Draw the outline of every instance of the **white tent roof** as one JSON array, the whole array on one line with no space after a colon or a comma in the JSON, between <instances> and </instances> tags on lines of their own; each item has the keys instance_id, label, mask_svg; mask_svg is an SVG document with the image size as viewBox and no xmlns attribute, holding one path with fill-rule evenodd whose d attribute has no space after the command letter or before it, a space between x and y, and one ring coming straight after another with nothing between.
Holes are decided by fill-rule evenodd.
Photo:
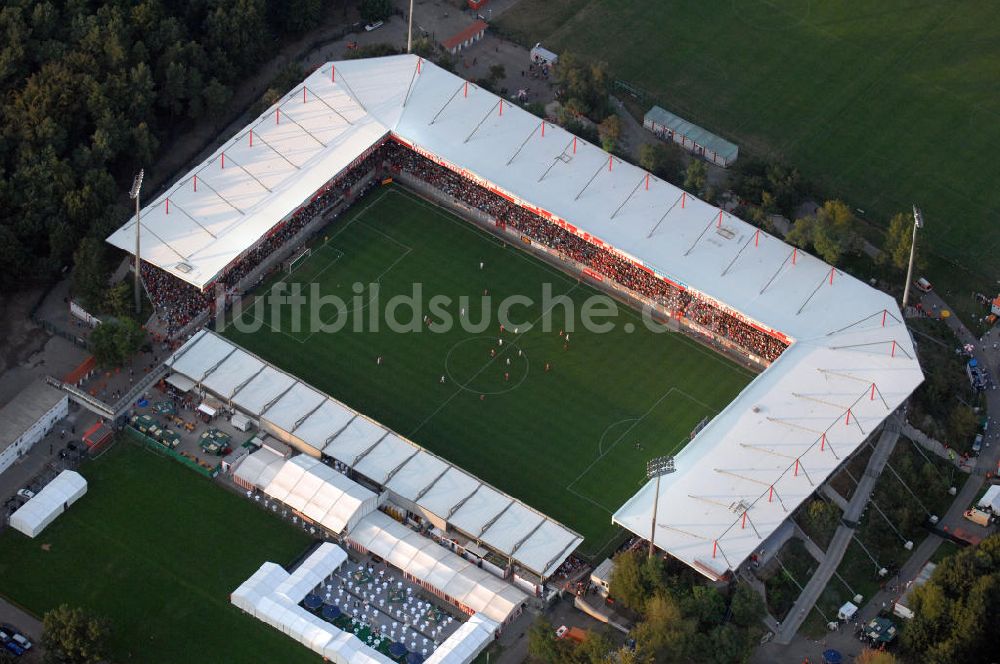
<instances>
[{"instance_id":1,"label":"white tent roof","mask_svg":"<svg viewBox=\"0 0 1000 664\"><path fill-rule=\"evenodd\" d=\"M261 448L244 458L233 471L234 476L259 489L264 490L271 482L285 463L285 458L266 448Z\"/></svg>"},{"instance_id":2,"label":"white tent roof","mask_svg":"<svg viewBox=\"0 0 1000 664\"><path fill-rule=\"evenodd\" d=\"M432 485L420 499L419 504L426 509L434 514L449 518L454 509L478 489L481 484L477 479L458 468L453 466L435 481Z\"/></svg>"},{"instance_id":3,"label":"white tent roof","mask_svg":"<svg viewBox=\"0 0 1000 664\"><path fill-rule=\"evenodd\" d=\"M307 103L301 103L301 85L280 101L283 110L332 136L323 148L287 123L274 127L274 108L253 124L280 144L278 150L302 150L301 171L285 173L271 151L232 147L248 138L249 127L222 148L252 172L273 173L274 189L267 195L241 171L227 166L224 180L217 154L200 166L207 181L245 202L244 216L227 210L202 188L195 197L190 176L148 207L143 222L148 229L142 257L199 287L386 131L417 150L598 242L606 243L664 277L795 343L677 456L677 473L662 483L656 544L712 577L736 566L924 379L899 310L891 297L726 213L550 124L542 136L540 119L508 103L500 115L499 98L465 81L412 55L329 63L306 79ZM646 537L652 504L652 489L647 484L612 517L616 522ZM213 231L214 238L176 213L167 220L165 197ZM133 241L131 221L108 240L128 251ZM322 98L352 120L350 126L307 100ZM856 426L835 430L835 423L846 418L857 409ZM180 253L193 268L188 274L177 272ZM862 403L874 383L878 399Z\"/></svg>"},{"instance_id":4,"label":"white tent roof","mask_svg":"<svg viewBox=\"0 0 1000 664\"><path fill-rule=\"evenodd\" d=\"M481 485L478 489L465 500L452 515L449 520L453 525L473 537L478 539L491 523L496 518L505 510L513 505L513 499L485 485Z\"/></svg>"},{"instance_id":5,"label":"white tent roof","mask_svg":"<svg viewBox=\"0 0 1000 664\"><path fill-rule=\"evenodd\" d=\"M323 454L334 458L350 466L355 464L359 456L363 455L388 433L385 429L372 420L360 415L352 420L323 450Z\"/></svg>"},{"instance_id":6,"label":"white tent roof","mask_svg":"<svg viewBox=\"0 0 1000 664\"><path fill-rule=\"evenodd\" d=\"M311 591L321 583L347 560L347 554L342 548L330 542L324 542L312 553L285 579L273 590L293 604L297 604Z\"/></svg>"},{"instance_id":7,"label":"white tent roof","mask_svg":"<svg viewBox=\"0 0 1000 664\"><path fill-rule=\"evenodd\" d=\"M310 414L294 431L294 435L316 449L323 450L331 438L345 427L356 415L354 411L334 400L328 398L318 409Z\"/></svg>"},{"instance_id":8,"label":"white tent roof","mask_svg":"<svg viewBox=\"0 0 1000 664\"><path fill-rule=\"evenodd\" d=\"M989 509L996 514L1000 514L1000 485L992 485L987 490L983 497L979 500L978 505L979 507Z\"/></svg>"},{"instance_id":9,"label":"white tent roof","mask_svg":"<svg viewBox=\"0 0 1000 664\"><path fill-rule=\"evenodd\" d=\"M326 401L326 396L303 383L297 382L286 392L267 410L266 419L283 430L291 432L295 431L300 420L303 420Z\"/></svg>"},{"instance_id":10,"label":"white tent roof","mask_svg":"<svg viewBox=\"0 0 1000 664\"><path fill-rule=\"evenodd\" d=\"M425 489L433 484L438 477L448 470L450 466L445 461L425 451L421 450L404 463L387 482L386 486L400 496L412 501Z\"/></svg>"},{"instance_id":11,"label":"white tent roof","mask_svg":"<svg viewBox=\"0 0 1000 664\"><path fill-rule=\"evenodd\" d=\"M355 464L354 469L377 483L381 485L403 464L409 459L418 453L419 449L404 440L394 433L390 433L382 439Z\"/></svg>"},{"instance_id":12,"label":"white tent roof","mask_svg":"<svg viewBox=\"0 0 1000 664\"><path fill-rule=\"evenodd\" d=\"M87 492L87 481L77 472L70 470L64 470L10 516L9 522L12 527L30 537L35 537L57 517L62 513L67 505L72 505Z\"/></svg>"},{"instance_id":13,"label":"white tent roof","mask_svg":"<svg viewBox=\"0 0 1000 664\"><path fill-rule=\"evenodd\" d=\"M182 392L186 393L195 387L195 382L183 375L178 373L174 373L166 378L166 382Z\"/></svg>"},{"instance_id":14,"label":"white tent roof","mask_svg":"<svg viewBox=\"0 0 1000 664\"><path fill-rule=\"evenodd\" d=\"M304 455L297 455L286 461L264 489L266 494L319 523L334 533L340 533L356 519L376 509L378 505L378 496L314 458Z\"/></svg>"},{"instance_id":15,"label":"white tent roof","mask_svg":"<svg viewBox=\"0 0 1000 664\"><path fill-rule=\"evenodd\" d=\"M425 537L401 524L379 511L375 511L363 518L349 534L350 539L421 581L426 583L475 611L501 624L527 597L524 593Z\"/></svg>"},{"instance_id":16,"label":"white tent roof","mask_svg":"<svg viewBox=\"0 0 1000 664\"><path fill-rule=\"evenodd\" d=\"M232 398L237 389L245 384L265 367L265 363L241 349L237 348L233 353L227 356L225 360L206 376L202 382L205 387L226 399Z\"/></svg>"},{"instance_id":17,"label":"white tent roof","mask_svg":"<svg viewBox=\"0 0 1000 664\"><path fill-rule=\"evenodd\" d=\"M497 623L477 613L464 623L425 660L424 664L468 664L473 661L482 650L492 642L495 632L500 627Z\"/></svg>"}]
</instances>

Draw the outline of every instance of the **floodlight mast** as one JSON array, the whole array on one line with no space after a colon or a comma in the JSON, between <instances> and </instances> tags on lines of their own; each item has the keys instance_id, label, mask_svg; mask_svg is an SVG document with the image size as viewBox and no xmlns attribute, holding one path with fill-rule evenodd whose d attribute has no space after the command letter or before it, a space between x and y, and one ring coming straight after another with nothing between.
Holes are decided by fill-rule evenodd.
<instances>
[{"instance_id":1,"label":"floodlight mast","mask_svg":"<svg viewBox=\"0 0 1000 664\"><path fill-rule=\"evenodd\" d=\"M917 230L923 227L923 219L922 212L916 205L912 205L914 222L912 232L911 247L903 298L902 302L903 312L905 316L905 310L908 304L909 295L912 279L915 256L915 250L917 238Z\"/></svg>"},{"instance_id":2,"label":"floodlight mast","mask_svg":"<svg viewBox=\"0 0 1000 664\"><path fill-rule=\"evenodd\" d=\"M652 458L647 464L647 477L650 479L656 478L656 483L653 507L651 529L651 534L649 542L649 559L655 555L655 536L658 501L660 482L660 478L664 475L672 473L676 470L675 465L675 461L673 456L661 456Z\"/></svg>"},{"instance_id":3,"label":"floodlight mast","mask_svg":"<svg viewBox=\"0 0 1000 664\"><path fill-rule=\"evenodd\" d=\"M136 314L138 319L141 312L141 300L140 291L141 287L140 274L140 194L144 176L144 169L140 169L135 177L129 193L130 199L135 200L136 218L135 228L136 232L135 238L134 267L134 301Z\"/></svg>"},{"instance_id":4,"label":"floodlight mast","mask_svg":"<svg viewBox=\"0 0 1000 664\"><path fill-rule=\"evenodd\" d=\"M414 4L413 0L410 0L409 7L408 23L407 46L407 54L412 53L412 38L413 16L413 12Z\"/></svg>"}]
</instances>

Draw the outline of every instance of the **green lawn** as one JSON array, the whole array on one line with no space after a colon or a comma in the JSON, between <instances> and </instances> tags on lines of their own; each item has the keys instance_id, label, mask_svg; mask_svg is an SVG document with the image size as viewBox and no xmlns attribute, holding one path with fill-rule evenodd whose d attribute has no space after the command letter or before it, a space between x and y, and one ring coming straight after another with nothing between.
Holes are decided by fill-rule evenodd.
<instances>
[{"instance_id":1,"label":"green lawn","mask_svg":"<svg viewBox=\"0 0 1000 664\"><path fill-rule=\"evenodd\" d=\"M740 144L741 150L780 159L797 168L827 197L843 198L881 227L897 211L908 211L914 202L923 207L926 220L925 241L937 254L929 269L938 290L964 296L974 287L993 288L1000 273L994 258L1000 245L1000 190L994 186L993 154L1000 145L1000 46L1000 3L911 0L820 2L805 0L741 0L732 2L613 0L523 0L497 20L500 29L526 45L540 41L557 52L567 50L608 61L613 75L647 91L650 100Z\"/></svg>"},{"instance_id":2,"label":"green lawn","mask_svg":"<svg viewBox=\"0 0 1000 664\"><path fill-rule=\"evenodd\" d=\"M634 312L621 307L612 332L598 334L574 327L567 351L559 332L569 328L567 306L543 304L543 285L550 285L553 297L565 294L578 312L594 290L395 186L372 193L322 234L311 258L286 280L292 283L318 283L321 296L341 295L347 304L347 314L330 305L320 311L319 320L332 325L342 320L343 330L323 333L304 323L297 331L287 308L275 313L269 306L243 312L244 322L265 322L258 331L241 331L231 324L225 332L231 339L478 476L577 530L586 538L582 554L598 554L616 534L609 517L641 484L649 457L679 450L698 421L723 409L754 375L680 335L651 333ZM424 307L433 296L446 295L454 300L435 320L461 316L460 296L471 296L464 321L482 322L484 311L494 314L506 296L526 295L535 301L510 310L519 333L507 328L502 347L495 315L481 330L427 328L417 315L416 332L392 332L380 315L380 330L355 331L355 323L380 309L368 287L358 296L352 285L377 281L382 311L393 296L410 292L419 281ZM488 290L492 302L482 304L483 291ZM524 322L538 322L528 331Z\"/></svg>"},{"instance_id":3,"label":"green lawn","mask_svg":"<svg viewBox=\"0 0 1000 664\"><path fill-rule=\"evenodd\" d=\"M39 616L63 602L80 606L109 619L113 628L113 661L145 664L214 661L249 662L317 662L316 656L294 641L235 608L229 603L229 594L266 560L288 565L306 550L311 541L307 535L176 463L122 439L101 458L85 465L81 471L89 481L88 494L33 540L9 528L0 537L0 593Z\"/></svg>"}]
</instances>

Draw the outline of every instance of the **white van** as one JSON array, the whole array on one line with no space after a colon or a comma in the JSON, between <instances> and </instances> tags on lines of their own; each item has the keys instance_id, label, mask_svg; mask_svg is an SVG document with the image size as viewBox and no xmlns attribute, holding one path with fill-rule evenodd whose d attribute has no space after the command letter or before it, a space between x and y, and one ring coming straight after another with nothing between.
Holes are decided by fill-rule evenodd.
<instances>
[{"instance_id":1,"label":"white van","mask_svg":"<svg viewBox=\"0 0 1000 664\"><path fill-rule=\"evenodd\" d=\"M919 277L913 284L921 291L926 293L933 291L933 286L929 281L922 277Z\"/></svg>"}]
</instances>

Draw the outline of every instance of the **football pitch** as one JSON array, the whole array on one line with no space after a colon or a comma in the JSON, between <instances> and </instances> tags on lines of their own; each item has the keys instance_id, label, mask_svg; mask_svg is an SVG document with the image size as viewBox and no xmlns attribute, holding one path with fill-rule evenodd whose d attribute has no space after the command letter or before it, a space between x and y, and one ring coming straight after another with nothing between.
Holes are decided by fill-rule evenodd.
<instances>
[{"instance_id":1,"label":"football pitch","mask_svg":"<svg viewBox=\"0 0 1000 664\"><path fill-rule=\"evenodd\" d=\"M578 531L586 538L580 553L597 556L616 538L610 515L642 484L648 458L676 452L688 442L690 432L703 418L715 416L753 377L752 373L681 335L651 330L635 311L619 306L610 331L583 329L579 315L598 292L411 193L394 186L373 191L319 235L310 257L282 280L288 293L299 283L309 309L322 298L340 297L345 306L328 305L296 320L291 308L248 307L240 314L242 331L231 323L224 332L229 338L453 463ZM406 331L390 329L389 321L405 318L390 311L392 298L415 293L419 311ZM514 295L524 297L510 311L510 322L501 334L498 314ZM433 309L433 298L448 298L449 304Z\"/></svg>"},{"instance_id":2,"label":"football pitch","mask_svg":"<svg viewBox=\"0 0 1000 664\"><path fill-rule=\"evenodd\" d=\"M755 153L775 157L796 168L827 198L842 198L884 229L893 214L921 205L926 221L924 247L933 251L932 276L939 289L968 293L974 287L989 288L1000 275L995 258L1000 245L1000 190L996 189L992 155L1000 144L1000 40L994 27L1000 20L1000 4L903 0L824 2L805 0L735 0L731 2L608 0L522 0L498 19L499 27L525 45L540 42L559 53L567 50L608 61L612 75L650 93L642 108L658 103Z\"/></svg>"},{"instance_id":3,"label":"football pitch","mask_svg":"<svg viewBox=\"0 0 1000 664\"><path fill-rule=\"evenodd\" d=\"M266 560L287 566L306 551L312 540L308 535L177 463L122 439L105 454L80 469L88 481L88 493L33 540L10 528L0 536L0 575L4 596L39 616L64 602L109 619L112 633L112 661L172 664L179 662L227 661L316 662L316 655L231 605L228 596Z\"/></svg>"}]
</instances>

